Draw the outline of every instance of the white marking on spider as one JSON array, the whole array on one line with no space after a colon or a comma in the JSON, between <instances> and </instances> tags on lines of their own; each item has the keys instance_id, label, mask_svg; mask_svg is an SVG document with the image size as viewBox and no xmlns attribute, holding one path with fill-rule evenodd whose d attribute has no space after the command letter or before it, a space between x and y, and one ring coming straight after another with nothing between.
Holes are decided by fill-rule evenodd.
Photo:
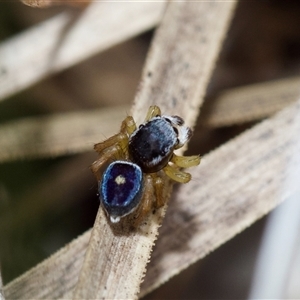
<instances>
[{"instance_id":1,"label":"white marking on spider","mask_svg":"<svg viewBox=\"0 0 300 300\"><path fill-rule=\"evenodd\" d=\"M125 184L126 180L126 178L122 175L118 175L115 179L115 183L118 185Z\"/></svg>"}]
</instances>

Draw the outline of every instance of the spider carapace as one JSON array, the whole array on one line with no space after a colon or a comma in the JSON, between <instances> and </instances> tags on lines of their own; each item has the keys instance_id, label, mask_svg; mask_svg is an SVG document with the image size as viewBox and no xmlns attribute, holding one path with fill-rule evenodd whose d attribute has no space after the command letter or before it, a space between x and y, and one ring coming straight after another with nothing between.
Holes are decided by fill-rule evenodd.
<instances>
[{"instance_id":1,"label":"spider carapace","mask_svg":"<svg viewBox=\"0 0 300 300\"><path fill-rule=\"evenodd\" d=\"M99 158L92 164L91 169L98 181L99 185L99 195L101 204L108 215L111 222L116 224L122 218L134 212L135 225L139 223L149 212L153 208L158 208L164 205L166 200L163 195L164 183L166 176L179 183L186 183L190 181L191 175L179 169L186 168L198 165L200 162L200 156L178 156L173 151L180 148L192 137L192 130L188 127L184 126L184 120L177 116L172 116L162 115L159 106L151 106L148 111L145 121L137 128L133 117L129 116L124 119L119 133L100 143L95 144L94 148L99 154ZM104 165L108 165L104 172L100 175L99 171Z\"/></svg>"}]
</instances>

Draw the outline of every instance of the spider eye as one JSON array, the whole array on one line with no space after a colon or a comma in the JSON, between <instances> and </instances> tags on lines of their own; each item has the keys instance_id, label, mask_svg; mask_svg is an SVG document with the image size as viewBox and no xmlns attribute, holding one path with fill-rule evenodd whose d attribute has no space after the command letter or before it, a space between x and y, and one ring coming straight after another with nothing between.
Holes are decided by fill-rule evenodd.
<instances>
[{"instance_id":1,"label":"spider eye","mask_svg":"<svg viewBox=\"0 0 300 300\"><path fill-rule=\"evenodd\" d=\"M178 125L181 126L184 124L184 121L181 117L177 116L172 116L173 122Z\"/></svg>"},{"instance_id":2,"label":"spider eye","mask_svg":"<svg viewBox=\"0 0 300 300\"><path fill-rule=\"evenodd\" d=\"M173 127L173 129L176 134L177 137L179 134L179 132L177 128L175 127Z\"/></svg>"},{"instance_id":3,"label":"spider eye","mask_svg":"<svg viewBox=\"0 0 300 300\"><path fill-rule=\"evenodd\" d=\"M100 199L102 204L109 215L112 222L117 223L120 219L120 218L127 215L136 209L139 203L140 198L140 194L142 190L142 173L141 169L138 165L124 161L115 161L109 165L104 173L99 187Z\"/></svg>"}]
</instances>

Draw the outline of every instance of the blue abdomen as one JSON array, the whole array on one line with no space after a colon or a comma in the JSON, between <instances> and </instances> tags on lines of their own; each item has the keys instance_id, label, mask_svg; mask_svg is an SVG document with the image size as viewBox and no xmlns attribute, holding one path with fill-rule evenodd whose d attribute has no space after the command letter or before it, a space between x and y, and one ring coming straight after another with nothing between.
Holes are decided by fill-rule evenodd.
<instances>
[{"instance_id":1,"label":"blue abdomen","mask_svg":"<svg viewBox=\"0 0 300 300\"><path fill-rule=\"evenodd\" d=\"M142 189L143 175L140 167L137 165L130 162L122 161L116 161L111 163L105 171L99 186L100 201L109 215L112 222L117 223L120 219L120 218L130 213L137 208L140 200L140 196Z\"/></svg>"}]
</instances>

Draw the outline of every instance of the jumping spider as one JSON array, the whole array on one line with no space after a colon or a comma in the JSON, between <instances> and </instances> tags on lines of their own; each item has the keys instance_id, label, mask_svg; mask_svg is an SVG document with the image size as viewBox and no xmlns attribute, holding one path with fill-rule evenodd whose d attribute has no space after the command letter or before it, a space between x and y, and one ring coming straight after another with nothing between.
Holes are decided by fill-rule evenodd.
<instances>
[{"instance_id":1,"label":"jumping spider","mask_svg":"<svg viewBox=\"0 0 300 300\"><path fill-rule=\"evenodd\" d=\"M180 183L188 183L191 179L191 175L178 169L181 168L186 168L198 165L200 161L199 155L191 156L178 156L172 152L182 147L192 136L192 130L188 127L184 126L184 120L177 116L170 116L162 115L159 106L150 106L144 123L137 128L133 117L127 116L122 123L121 128L119 133L100 143L94 145L94 149L100 154L99 158L92 164L91 169L95 175L99 183L99 195L101 204L108 215L112 223L118 223L122 217L130 214L136 210L135 219L135 224L139 224L142 219L146 216L153 207L158 208L163 206L166 200L163 196L164 182L166 175L173 180ZM104 165L110 163L100 178L99 171Z\"/></svg>"}]
</instances>

